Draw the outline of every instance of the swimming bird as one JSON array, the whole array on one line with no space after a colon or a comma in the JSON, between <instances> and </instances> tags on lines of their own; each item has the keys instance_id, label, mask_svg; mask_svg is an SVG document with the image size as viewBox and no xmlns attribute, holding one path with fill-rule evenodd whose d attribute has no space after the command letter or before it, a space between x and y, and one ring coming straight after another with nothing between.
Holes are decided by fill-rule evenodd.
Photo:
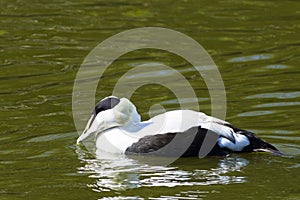
<instances>
[{"instance_id":1,"label":"swimming bird","mask_svg":"<svg viewBox=\"0 0 300 200\"><path fill-rule=\"evenodd\" d=\"M281 154L277 148L261 139L251 132L237 128L230 123L214 117L209 116L203 113L190 110L179 110L169 111L154 117L146 121L141 121L141 118L134 104L126 98L119 98L114 96L110 96L103 99L97 103L88 122L84 131L77 140L77 144L82 142L91 137L95 138L95 144L97 152L106 151L104 152L132 155L149 155L186 157L193 156L198 156L202 145L209 142L207 155L210 156L223 156L231 153L248 152L267 152L275 154ZM216 140L207 139L206 136L214 136Z\"/></svg>"}]
</instances>

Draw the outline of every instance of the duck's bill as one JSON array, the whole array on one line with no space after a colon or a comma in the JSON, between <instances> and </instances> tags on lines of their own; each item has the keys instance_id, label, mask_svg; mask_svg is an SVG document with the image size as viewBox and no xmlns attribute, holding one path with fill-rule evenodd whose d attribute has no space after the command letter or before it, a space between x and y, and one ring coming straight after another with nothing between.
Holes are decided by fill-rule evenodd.
<instances>
[{"instance_id":1,"label":"duck's bill","mask_svg":"<svg viewBox=\"0 0 300 200\"><path fill-rule=\"evenodd\" d=\"M78 144L85 140L91 136L94 135L95 131L91 131L87 130L88 131L83 132L77 140L76 143Z\"/></svg>"},{"instance_id":2,"label":"duck's bill","mask_svg":"<svg viewBox=\"0 0 300 200\"><path fill-rule=\"evenodd\" d=\"M261 142L262 142L260 147L257 147L252 150L255 152L265 152L270 153L274 155L283 155L283 153L274 146L262 140Z\"/></svg>"},{"instance_id":3,"label":"duck's bill","mask_svg":"<svg viewBox=\"0 0 300 200\"><path fill-rule=\"evenodd\" d=\"M88 137L84 132L83 135L82 133L78 139L77 138L76 144L79 144Z\"/></svg>"},{"instance_id":4,"label":"duck's bill","mask_svg":"<svg viewBox=\"0 0 300 200\"><path fill-rule=\"evenodd\" d=\"M265 148L259 148L257 149L252 150L255 152L265 152L270 153L274 155L278 155L279 156L284 154L277 149Z\"/></svg>"},{"instance_id":5,"label":"duck's bill","mask_svg":"<svg viewBox=\"0 0 300 200\"><path fill-rule=\"evenodd\" d=\"M91 125L95 118L95 116L93 113L89 120L83 132L77 140L76 144L77 143L78 144L89 137L90 136L91 136L93 132L90 130Z\"/></svg>"}]
</instances>

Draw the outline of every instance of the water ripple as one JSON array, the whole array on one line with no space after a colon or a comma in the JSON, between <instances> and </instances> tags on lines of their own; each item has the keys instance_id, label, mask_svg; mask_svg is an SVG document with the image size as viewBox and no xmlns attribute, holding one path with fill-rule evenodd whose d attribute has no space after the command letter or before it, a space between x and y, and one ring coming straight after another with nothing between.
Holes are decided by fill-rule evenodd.
<instances>
[{"instance_id":1,"label":"water ripple","mask_svg":"<svg viewBox=\"0 0 300 200\"><path fill-rule=\"evenodd\" d=\"M275 111L249 111L251 112L246 112L238 114L237 116L242 117L256 116L269 115L275 113Z\"/></svg>"},{"instance_id":2,"label":"water ripple","mask_svg":"<svg viewBox=\"0 0 300 200\"><path fill-rule=\"evenodd\" d=\"M273 58L273 55L269 54L256 54L254 55L247 56L235 57L230 59L227 61L231 63L240 62L246 62L253 61L264 60Z\"/></svg>"},{"instance_id":3,"label":"water ripple","mask_svg":"<svg viewBox=\"0 0 300 200\"><path fill-rule=\"evenodd\" d=\"M293 106L300 105L300 102L278 102L274 103L269 103L261 104L253 106L255 108L259 108L272 107L276 107L289 106Z\"/></svg>"},{"instance_id":4,"label":"water ripple","mask_svg":"<svg viewBox=\"0 0 300 200\"><path fill-rule=\"evenodd\" d=\"M300 97L300 91L296 91L298 92L284 92L268 93L257 94L255 95L247 96L246 99L264 98L270 98L287 99Z\"/></svg>"},{"instance_id":5,"label":"water ripple","mask_svg":"<svg viewBox=\"0 0 300 200\"><path fill-rule=\"evenodd\" d=\"M276 64L272 65L268 65L263 68L270 69L285 69L289 67L286 65L279 64Z\"/></svg>"}]
</instances>

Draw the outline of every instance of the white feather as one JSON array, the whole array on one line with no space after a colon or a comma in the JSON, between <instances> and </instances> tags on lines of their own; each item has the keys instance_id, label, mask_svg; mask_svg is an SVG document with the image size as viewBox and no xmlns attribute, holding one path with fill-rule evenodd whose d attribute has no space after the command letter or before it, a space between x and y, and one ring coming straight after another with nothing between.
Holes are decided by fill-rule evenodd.
<instances>
[{"instance_id":1,"label":"white feather","mask_svg":"<svg viewBox=\"0 0 300 200\"><path fill-rule=\"evenodd\" d=\"M234 133L235 143L232 142L227 139L228 138L221 137L218 139L218 143L221 148L227 148L231 150L232 151L240 151L245 147L249 145L250 143L249 139L245 136L243 135Z\"/></svg>"}]
</instances>

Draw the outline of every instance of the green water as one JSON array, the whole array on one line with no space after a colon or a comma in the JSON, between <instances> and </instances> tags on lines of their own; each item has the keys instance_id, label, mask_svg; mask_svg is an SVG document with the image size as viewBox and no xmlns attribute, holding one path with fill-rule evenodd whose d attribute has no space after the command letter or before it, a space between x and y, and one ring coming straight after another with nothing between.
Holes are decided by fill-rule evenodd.
<instances>
[{"instance_id":1,"label":"green water","mask_svg":"<svg viewBox=\"0 0 300 200\"><path fill-rule=\"evenodd\" d=\"M249 0L237 1L153 1L149 2L127 1L51 1L0 1L0 125L0 199L99 199L111 197L118 199L141 199L149 197L164 199L300 199L299 174L300 170L299 107L300 103L299 10L299 1L253 1ZM257 135L278 147L286 155L281 157L258 153L233 155L228 157L200 159L196 158L181 159L169 166L152 165L142 159L123 157L105 157L94 159L85 149L76 147L75 143L78 136L72 117L72 89L76 73L84 59L97 44L111 36L125 30L145 26L157 26L177 30L195 39L209 52L219 68L226 88L227 100L227 120L239 127L255 131ZM140 64L162 63L180 71L192 85L199 99L200 111L211 113L209 94L202 79L184 59L170 53L151 49L153 50L141 50L126 54L112 64L98 86L97 99L110 95L111 91L119 77L129 69ZM148 119L148 111L152 104L161 103L167 111L178 108L174 95L167 88L153 84L139 88L133 95L132 99L144 119Z\"/></svg>"}]
</instances>

